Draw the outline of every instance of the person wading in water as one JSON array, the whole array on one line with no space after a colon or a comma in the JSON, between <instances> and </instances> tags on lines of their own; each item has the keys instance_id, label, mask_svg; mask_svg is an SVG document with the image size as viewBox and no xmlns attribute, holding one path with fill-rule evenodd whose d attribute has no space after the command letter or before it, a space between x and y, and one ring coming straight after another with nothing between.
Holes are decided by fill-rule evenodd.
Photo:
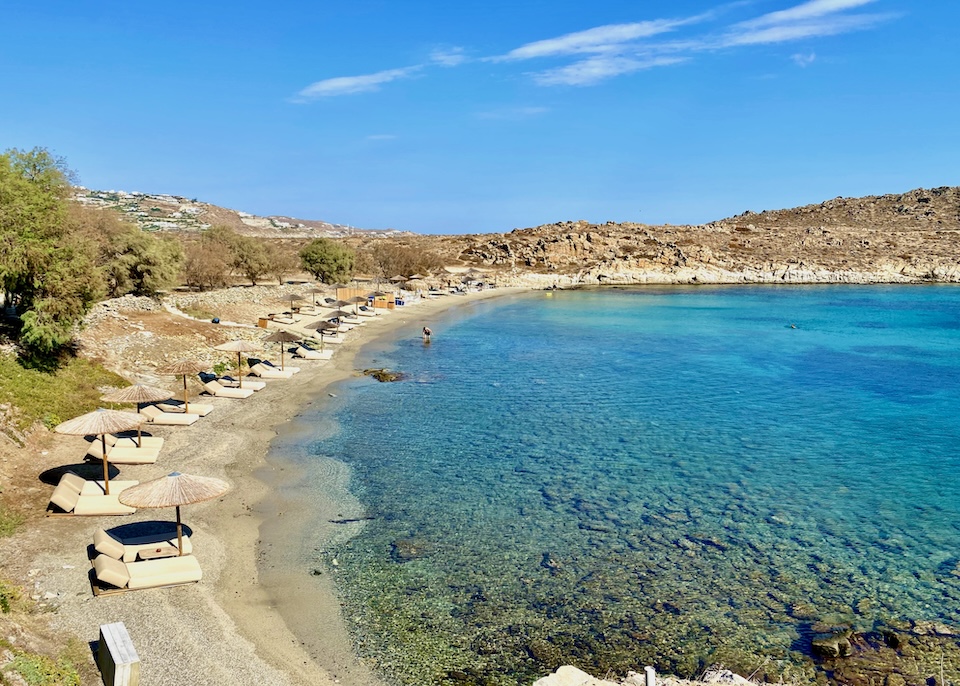
<instances>
[{"instance_id":1,"label":"person wading in water","mask_svg":"<svg viewBox=\"0 0 960 686\"><path fill-rule=\"evenodd\" d=\"M422 330L423 339L425 343L429 343L431 339L432 333L431 329L425 326L424 326Z\"/></svg>"}]
</instances>

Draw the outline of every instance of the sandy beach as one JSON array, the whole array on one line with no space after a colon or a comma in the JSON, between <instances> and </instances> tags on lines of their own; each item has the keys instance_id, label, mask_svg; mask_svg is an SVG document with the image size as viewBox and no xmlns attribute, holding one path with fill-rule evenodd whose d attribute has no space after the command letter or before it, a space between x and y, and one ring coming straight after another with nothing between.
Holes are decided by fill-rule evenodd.
<instances>
[{"instance_id":1,"label":"sandy beach","mask_svg":"<svg viewBox=\"0 0 960 686\"><path fill-rule=\"evenodd\" d=\"M294 420L306 407L331 400L327 387L355 375L354 358L361 347L385 335L419 335L420 327L429 324L440 337L435 318L448 309L516 292L521 289L498 289L429 300L376 318L349 333L330 362L298 361L302 371L289 380L276 380L247 400L212 399L216 410L191 427L159 427L153 432L167 439L157 465L122 467L123 478L145 481L174 471L226 478L233 488L220 499L183 508L184 522L192 529L196 555L205 573L199 584L94 598L89 584L89 549L94 531L135 521L174 518L171 510L142 510L129 517L51 517L27 526L3 545L2 568L12 578L30 579L33 595L55 608L53 627L91 642L96 641L100 624L123 621L141 658L141 683L166 685L217 684L379 684L378 680L354 655L350 637L342 624L332 576L306 567L317 542L351 534L359 524L333 524L331 519L348 519L360 513L360 505L349 495L347 466L329 460L323 498L306 500L296 492L299 471L280 454L268 455L276 435L289 442L308 429ZM36 452L35 473L81 462L87 444L80 438L58 437L53 446ZM48 496L53 487L37 481L31 497ZM308 541L300 534L310 526Z\"/></svg>"}]
</instances>

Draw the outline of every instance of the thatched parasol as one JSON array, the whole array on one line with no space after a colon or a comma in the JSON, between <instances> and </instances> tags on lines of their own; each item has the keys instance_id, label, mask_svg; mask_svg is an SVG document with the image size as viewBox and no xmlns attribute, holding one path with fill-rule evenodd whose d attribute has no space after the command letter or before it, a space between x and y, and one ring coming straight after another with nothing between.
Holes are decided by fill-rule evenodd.
<instances>
[{"instance_id":1,"label":"thatched parasol","mask_svg":"<svg viewBox=\"0 0 960 686\"><path fill-rule=\"evenodd\" d=\"M290 309L294 311L295 307L294 304L305 299L300 296L295 294L289 294L279 299L279 301L289 305Z\"/></svg>"},{"instance_id":2,"label":"thatched parasol","mask_svg":"<svg viewBox=\"0 0 960 686\"><path fill-rule=\"evenodd\" d=\"M401 275L397 275L392 277L388 280L394 283L403 283L407 281L407 277L405 277Z\"/></svg>"},{"instance_id":3,"label":"thatched parasol","mask_svg":"<svg viewBox=\"0 0 960 686\"><path fill-rule=\"evenodd\" d=\"M409 280L420 280L428 278L429 275L422 275L418 273L415 274L409 277Z\"/></svg>"},{"instance_id":4,"label":"thatched parasol","mask_svg":"<svg viewBox=\"0 0 960 686\"><path fill-rule=\"evenodd\" d=\"M214 346L214 349L222 351L233 352L237 352L237 373L239 385L242 389L242 381L241 368L242 362L241 357L241 353L246 352L253 352L260 351L263 347L258 343L245 340L235 340Z\"/></svg>"},{"instance_id":5,"label":"thatched parasol","mask_svg":"<svg viewBox=\"0 0 960 686\"><path fill-rule=\"evenodd\" d=\"M263 339L266 342L276 342L280 343L281 361L281 369L284 370L284 344L300 340L302 337L285 330L279 330Z\"/></svg>"},{"instance_id":6,"label":"thatched parasol","mask_svg":"<svg viewBox=\"0 0 960 686\"><path fill-rule=\"evenodd\" d=\"M142 405L146 403L157 402L170 399L174 394L167 390L139 384L135 384L130 386L116 390L100 397L102 401L114 403L136 403L138 412L142 409ZM141 429L138 424L137 431L137 446L141 447Z\"/></svg>"},{"instance_id":7,"label":"thatched parasol","mask_svg":"<svg viewBox=\"0 0 960 686\"><path fill-rule=\"evenodd\" d=\"M335 307L340 308L353 304L349 301L338 299L330 304Z\"/></svg>"},{"instance_id":8,"label":"thatched parasol","mask_svg":"<svg viewBox=\"0 0 960 686\"><path fill-rule=\"evenodd\" d=\"M334 324L328 321L317 321L304 328L317 330L320 335L320 349L323 350L323 346L325 331L339 330L339 328Z\"/></svg>"},{"instance_id":9,"label":"thatched parasol","mask_svg":"<svg viewBox=\"0 0 960 686\"><path fill-rule=\"evenodd\" d=\"M189 412L187 384L187 375L191 375L196 374L206 369L209 366L194 360L182 359L158 370L158 373L168 375L183 376L184 412Z\"/></svg>"},{"instance_id":10,"label":"thatched parasol","mask_svg":"<svg viewBox=\"0 0 960 686\"><path fill-rule=\"evenodd\" d=\"M316 296L324 294L327 290L315 287L308 291L313 297L313 305L316 306L317 302Z\"/></svg>"},{"instance_id":11,"label":"thatched parasol","mask_svg":"<svg viewBox=\"0 0 960 686\"><path fill-rule=\"evenodd\" d=\"M176 507L177 533L179 554L183 556L182 529L180 506L197 503L216 498L228 491L230 487L227 482L217 478L188 475L174 472L166 476L154 479L126 489L119 495L120 502L131 507L144 508L155 508Z\"/></svg>"},{"instance_id":12,"label":"thatched parasol","mask_svg":"<svg viewBox=\"0 0 960 686\"><path fill-rule=\"evenodd\" d=\"M144 419L138 414L100 408L94 411L67 421L56 426L54 430L58 433L69 435L98 435L102 443L102 456L104 480L104 492L109 496L109 470L105 434L131 430L135 428L139 428Z\"/></svg>"}]
</instances>

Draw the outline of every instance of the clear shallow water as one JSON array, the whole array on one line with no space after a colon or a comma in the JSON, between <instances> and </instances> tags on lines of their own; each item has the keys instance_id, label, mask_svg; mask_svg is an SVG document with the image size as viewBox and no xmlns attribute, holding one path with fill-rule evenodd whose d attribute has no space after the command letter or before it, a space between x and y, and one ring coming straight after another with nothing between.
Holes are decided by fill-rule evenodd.
<instances>
[{"instance_id":1,"label":"clear shallow water","mask_svg":"<svg viewBox=\"0 0 960 686\"><path fill-rule=\"evenodd\" d=\"M948 287L743 287L546 292L477 307L470 315L433 324L436 340L427 347L417 337L375 354L377 365L408 372L411 381L383 384L361 378L343 390L338 432L317 442L311 451L344 460L354 468L353 489L373 517L361 535L336 550L338 582L362 650L385 673L407 683L526 683L563 662L600 674L654 664L662 670L688 675L717 660L741 671L814 678L808 639L817 622L866 628L895 619L933 619L960 624L960 355L960 289Z\"/></svg>"}]
</instances>

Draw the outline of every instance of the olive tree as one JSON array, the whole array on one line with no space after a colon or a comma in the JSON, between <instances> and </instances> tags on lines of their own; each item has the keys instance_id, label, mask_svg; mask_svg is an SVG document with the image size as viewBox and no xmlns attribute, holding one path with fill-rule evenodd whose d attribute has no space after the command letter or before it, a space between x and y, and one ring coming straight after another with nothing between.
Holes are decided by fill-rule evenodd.
<instances>
[{"instance_id":1,"label":"olive tree","mask_svg":"<svg viewBox=\"0 0 960 686\"><path fill-rule=\"evenodd\" d=\"M356 257L353 250L339 242L324 238L318 238L313 240L301 249L299 253L302 267L320 281L326 283L349 280L352 276Z\"/></svg>"}]
</instances>

